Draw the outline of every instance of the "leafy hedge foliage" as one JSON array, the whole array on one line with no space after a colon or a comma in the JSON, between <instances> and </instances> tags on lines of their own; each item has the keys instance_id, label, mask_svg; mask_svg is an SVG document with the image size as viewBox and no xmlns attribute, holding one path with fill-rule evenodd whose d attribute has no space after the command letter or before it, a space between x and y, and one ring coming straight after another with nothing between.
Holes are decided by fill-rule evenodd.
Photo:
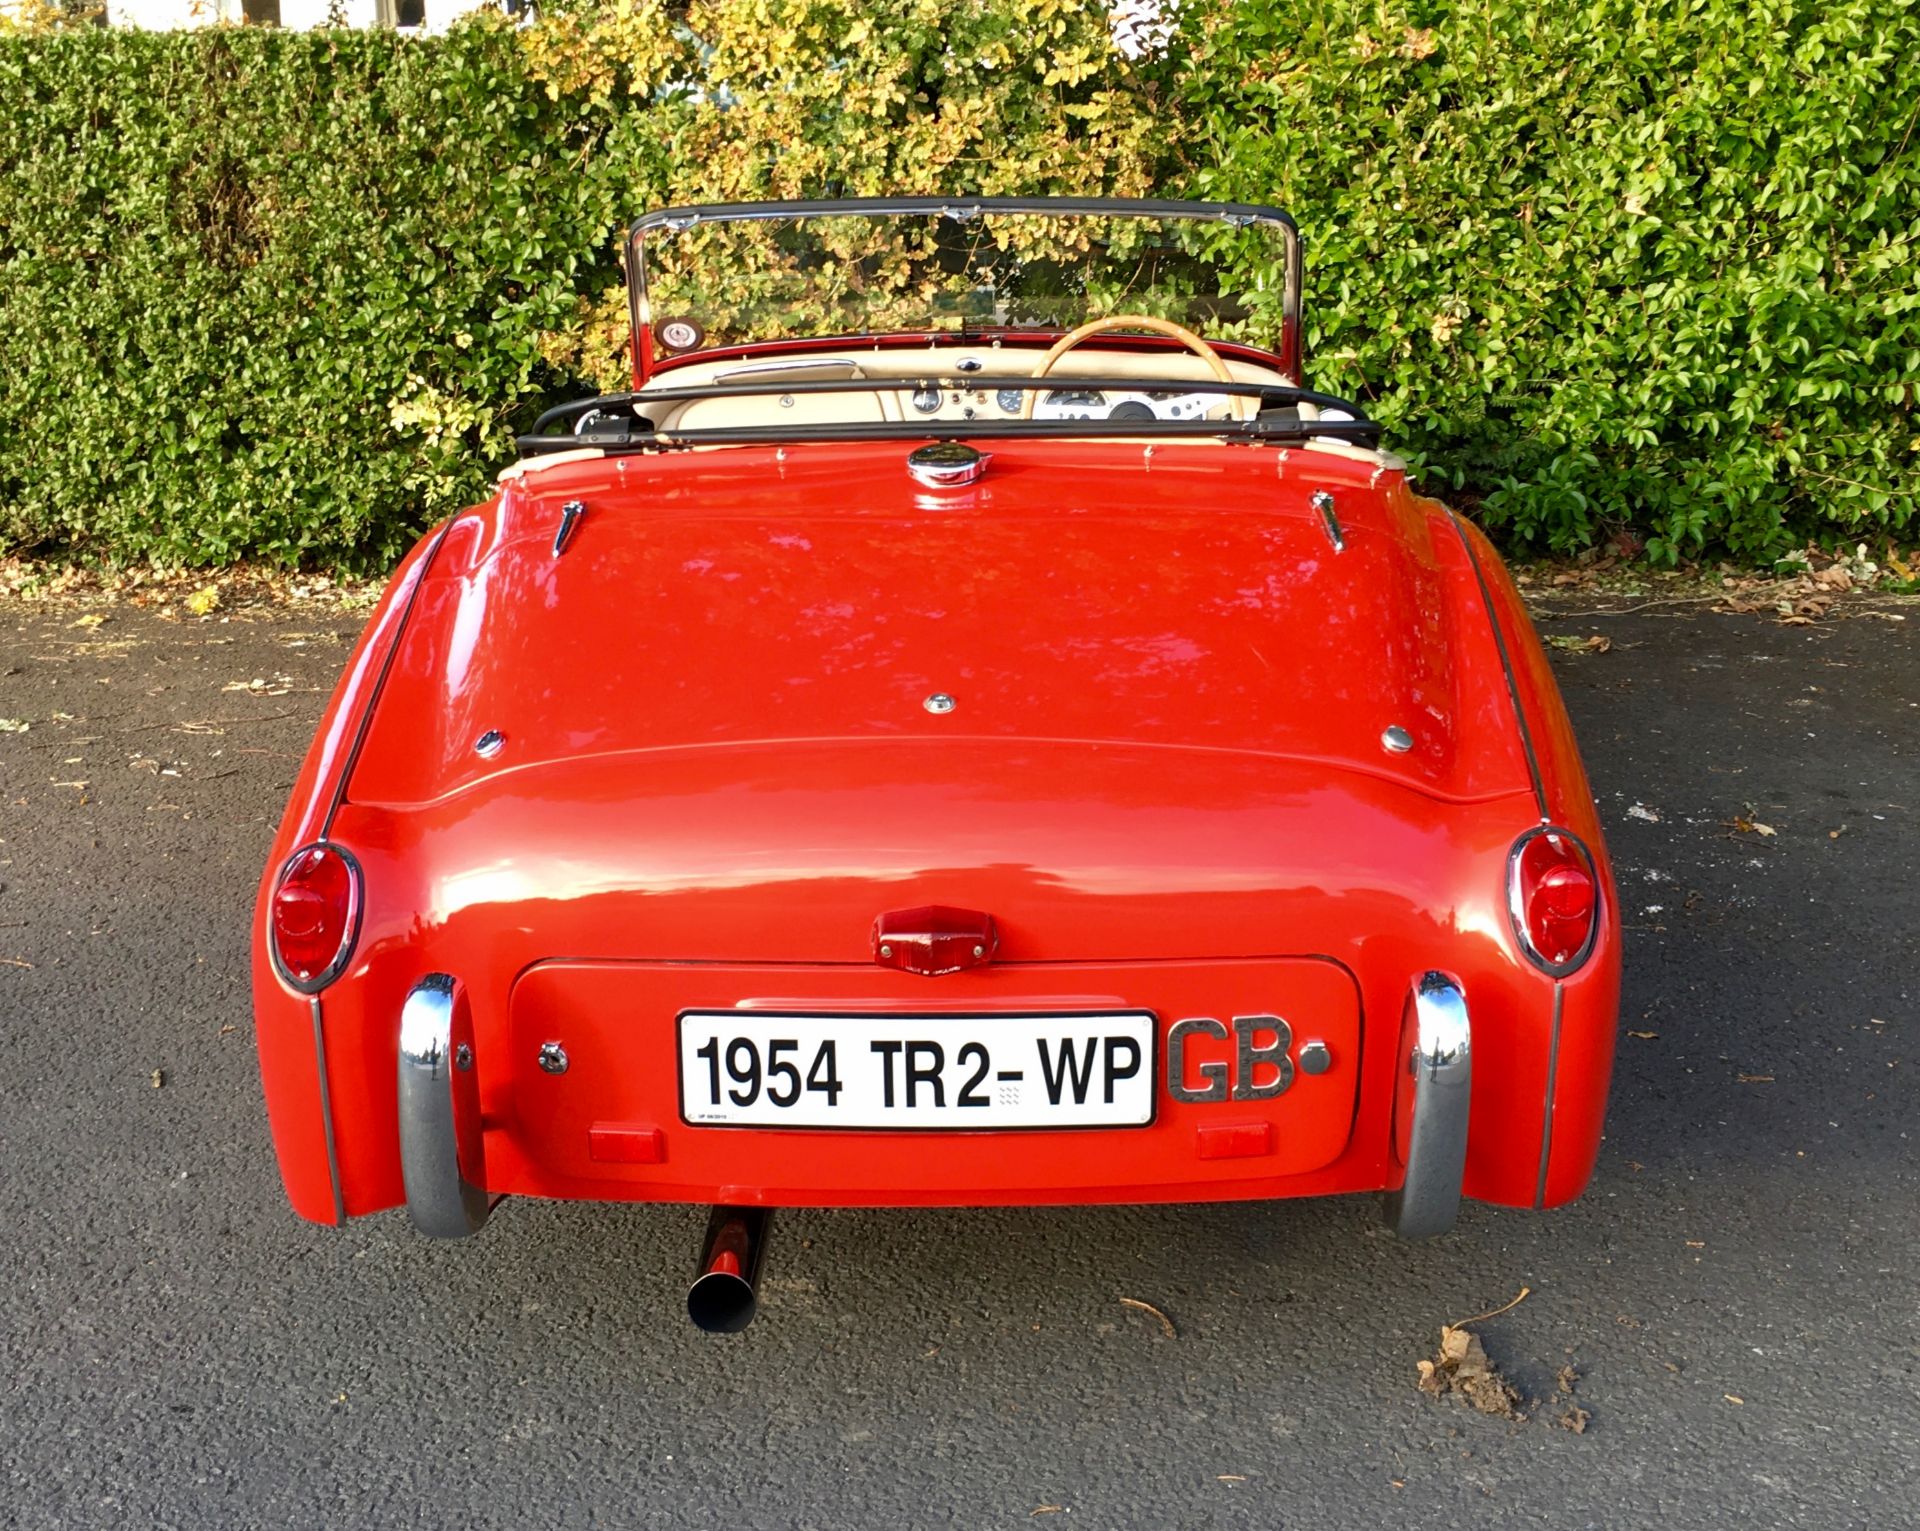
<instances>
[{"instance_id":1,"label":"leafy hedge foliage","mask_svg":"<svg viewBox=\"0 0 1920 1531\"><path fill-rule=\"evenodd\" d=\"M977 185L1120 194L1148 189L1149 94L1128 88L1102 14L1070 4L925 0L892 8L882 25L863 4L728 0L671 14L654 0L625 0L520 31L484 16L442 38L243 29L167 34L84 29L0 42L0 547L172 562L224 562L243 556L374 569L389 565L426 524L479 497L539 406L622 378L618 245L626 224L645 207L676 201Z\"/></svg>"},{"instance_id":2,"label":"leafy hedge foliage","mask_svg":"<svg viewBox=\"0 0 1920 1531\"><path fill-rule=\"evenodd\" d=\"M252 552L283 561L390 562L427 520L485 487L479 454L500 455L502 412L553 383L538 355L539 333L571 318L578 288L617 278L603 246L615 205L604 182L556 171L555 158L582 151L595 125L531 89L512 33L483 28L426 48L386 33L307 35L238 29L197 34L75 33L0 45L0 90L15 130L0 150L0 322L7 357L0 418L0 534L10 541L161 561L224 562Z\"/></svg>"},{"instance_id":3,"label":"leafy hedge foliage","mask_svg":"<svg viewBox=\"0 0 1920 1531\"><path fill-rule=\"evenodd\" d=\"M1759 556L1810 533L1901 527L1912 511L1920 332L1913 268L1920 199L1920 0L1595 0L1547 9L1521 0L1193 0L1166 47L1135 59L1115 46L1104 7L1058 0L619 0L562 12L521 33L481 18L438 40L360 33L58 31L0 41L0 545L87 557L385 565L429 522L481 494L518 428L547 400L621 379L618 236L633 213L671 201L898 192L1187 193L1290 205L1309 233L1309 358L1315 381L1363 399L1434 487L1472 498L1511 541L1569 548L1636 526L1667 556L1716 545Z\"/></svg>"},{"instance_id":4,"label":"leafy hedge foliage","mask_svg":"<svg viewBox=\"0 0 1920 1531\"><path fill-rule=\"evenodd\" d=\"M1363 399L1432 487L1483 494L1479 514L1515 542L1577 548L1618 527L1638 527L1655 557L1689 554L1710 543L1761 556L1810 531L1846 537L1905 524L1913 512L1920 384L1920 141L1920 14L1912 0L1481 0L1397 8L1351 0L1251 0L1190 13L1179 85L1202 151L1190 184L1201 195L1287 204L1309 234L1308 356L1319 384Z\"/></svg>"}]
</instances>

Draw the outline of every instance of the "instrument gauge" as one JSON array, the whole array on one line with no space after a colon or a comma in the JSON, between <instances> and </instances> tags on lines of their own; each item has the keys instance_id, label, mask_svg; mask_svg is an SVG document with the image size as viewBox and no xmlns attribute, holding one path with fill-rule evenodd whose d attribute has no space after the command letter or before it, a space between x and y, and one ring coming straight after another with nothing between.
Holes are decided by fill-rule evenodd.
<instances>
[{"instance_id":1,"label":"instrument gauge","mask_svg":"<svg viewBox=\"0 0 1920 1531\"><path fill-rule=\"evenodd\" d=\"M996 391L995 402L1003 414L1016 415L1021 411L1024 394L1024 390L1005 388Z\"/></svg>"},{"instance_id":2,"label":"instrument gauge","mask_svg":"<svg viewBox=\"0 0 1920 1531\"><path fill-rule=\"evenodd\" d=\"M911 396L912 408L923 414L934 414L940 409L942 401L941 391L933 388L923 388L915 391Z\"/></svg>"}]
</instances>

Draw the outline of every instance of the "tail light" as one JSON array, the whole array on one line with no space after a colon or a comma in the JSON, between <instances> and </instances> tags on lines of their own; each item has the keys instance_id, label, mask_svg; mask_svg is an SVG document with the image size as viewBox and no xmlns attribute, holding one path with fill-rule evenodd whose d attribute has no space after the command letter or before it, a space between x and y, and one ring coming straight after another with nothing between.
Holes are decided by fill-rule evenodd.
<instances>
[{"instance_id":1,"label":"tail light","mask_svg":"<svg viewBox=\"0 0 1920 1531\"><path fill-rule=\"evenodd\" d=\"M1531 831L1517 842L1510 857L1509 906L1515 932L1532 962L1553 976L1564 976L1578 968L1591 952L1599 926L1600 889L1593 861L1583 844L1568 831L1550 826Z\"/></svg>"},{"instance_id":2,"label":"tail light","mask_svg":"<svg viewBox=\"0 0 1920 1531\"><path fill-rule=\"evenodd\" d=\"M268 915L269 944L277 970L290 985L304 993L315 993L336 978L350 956L358 928L361 900L361 877L358 865L348 853L336 845L319 842L296 851L283 866L273 886Z\"/></svg>"}]
</instances>

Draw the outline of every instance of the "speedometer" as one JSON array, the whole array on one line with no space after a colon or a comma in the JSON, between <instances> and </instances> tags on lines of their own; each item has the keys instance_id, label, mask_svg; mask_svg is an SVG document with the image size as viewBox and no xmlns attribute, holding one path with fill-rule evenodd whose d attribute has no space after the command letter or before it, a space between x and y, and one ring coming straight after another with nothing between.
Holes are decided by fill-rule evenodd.
<instances>
[{"instance_id":1,"label":"speedometer","mask_svg":"<svg viewBox=\"0 0 1920 1531\"><path fill-rule=\"evenodd\" d=\"M1054 420L1096 418L1106 414L1106 398L1102 392L1089 390L1054 390L1047 393L1035 411L1036 417Z\"/></svg>"}]
</instances>

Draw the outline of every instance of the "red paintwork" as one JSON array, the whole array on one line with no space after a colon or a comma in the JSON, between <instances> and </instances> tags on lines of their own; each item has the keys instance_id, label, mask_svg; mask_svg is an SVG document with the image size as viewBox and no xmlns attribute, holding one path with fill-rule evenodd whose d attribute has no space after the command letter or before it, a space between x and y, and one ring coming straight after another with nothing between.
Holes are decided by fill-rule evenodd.
<instances>
[{"instance_id":1,"label":"red paintwork","mask_svg":"<svg viewBox=\"0 0 1920 1531\"><path fill-rule=\"evenodd\" d=\"M1437 966L1462 980L1473 1016L1474 1072L1466 1193L1506 1205L1535 1205L1550 1111L1543 1203L1577 1196L1597 1155L1618 1004L1619 937L1612 877L1566 715L1517 595L1484 538L1370 463L1309 449L1030 440L994 442L990 472L973 490L931 496L907 478L905 441L623 456L542 468L449 523L404 563L340 682L268 860L271 868L326 829L365 869L365 914L353 960L320 998L345 1211L366 1214L402 1200L395 1121L395 1026L405 992L425 972L454 973L470 1012L489 1189L515 1195L836 1206L1264 1198L1394 1188L1405 1171L1393 1130L1405 996L1416 975ZM674 1016L681 1010L750 1004L918 1012L1100 1007L1154 1010L1164 1028L1183 1016L1273 1012L1329 1046L1334 1066L1263 1102L1174 1102L1156 1074L1157 1117L1148 1128L961 1135L686 1127L677 1112ZM1594 851L1604 910L1594 955L1564 983L1556 1075L1547 1081L1555 981L1523 959L1505 907L1508 850L1541 816L1494 632L1510 654L1550 816ZM282 1171L297 1211L333 1218L309 1001L280 983L264 954L264 911L255 926L258 1043ZM936 904L992 916L999 942L990 962L933 978L875 964L875 919ZM1348 548L1336 556L1309 495L1333 492ZM551 550L563 503L589 507L564 557ZM572 1067L547 1076L533 1058L546 1038L564 1038ZM1380 732L1396 722L1416 736L1410 754L1384 753ZM1200 1041L1188 1064L1229 1060L1233 1044ZM491 760L470 746L488 728L507 736ZM921 706L934 690L957 698L944 717Z\"/></svg>"}]
</instances>

